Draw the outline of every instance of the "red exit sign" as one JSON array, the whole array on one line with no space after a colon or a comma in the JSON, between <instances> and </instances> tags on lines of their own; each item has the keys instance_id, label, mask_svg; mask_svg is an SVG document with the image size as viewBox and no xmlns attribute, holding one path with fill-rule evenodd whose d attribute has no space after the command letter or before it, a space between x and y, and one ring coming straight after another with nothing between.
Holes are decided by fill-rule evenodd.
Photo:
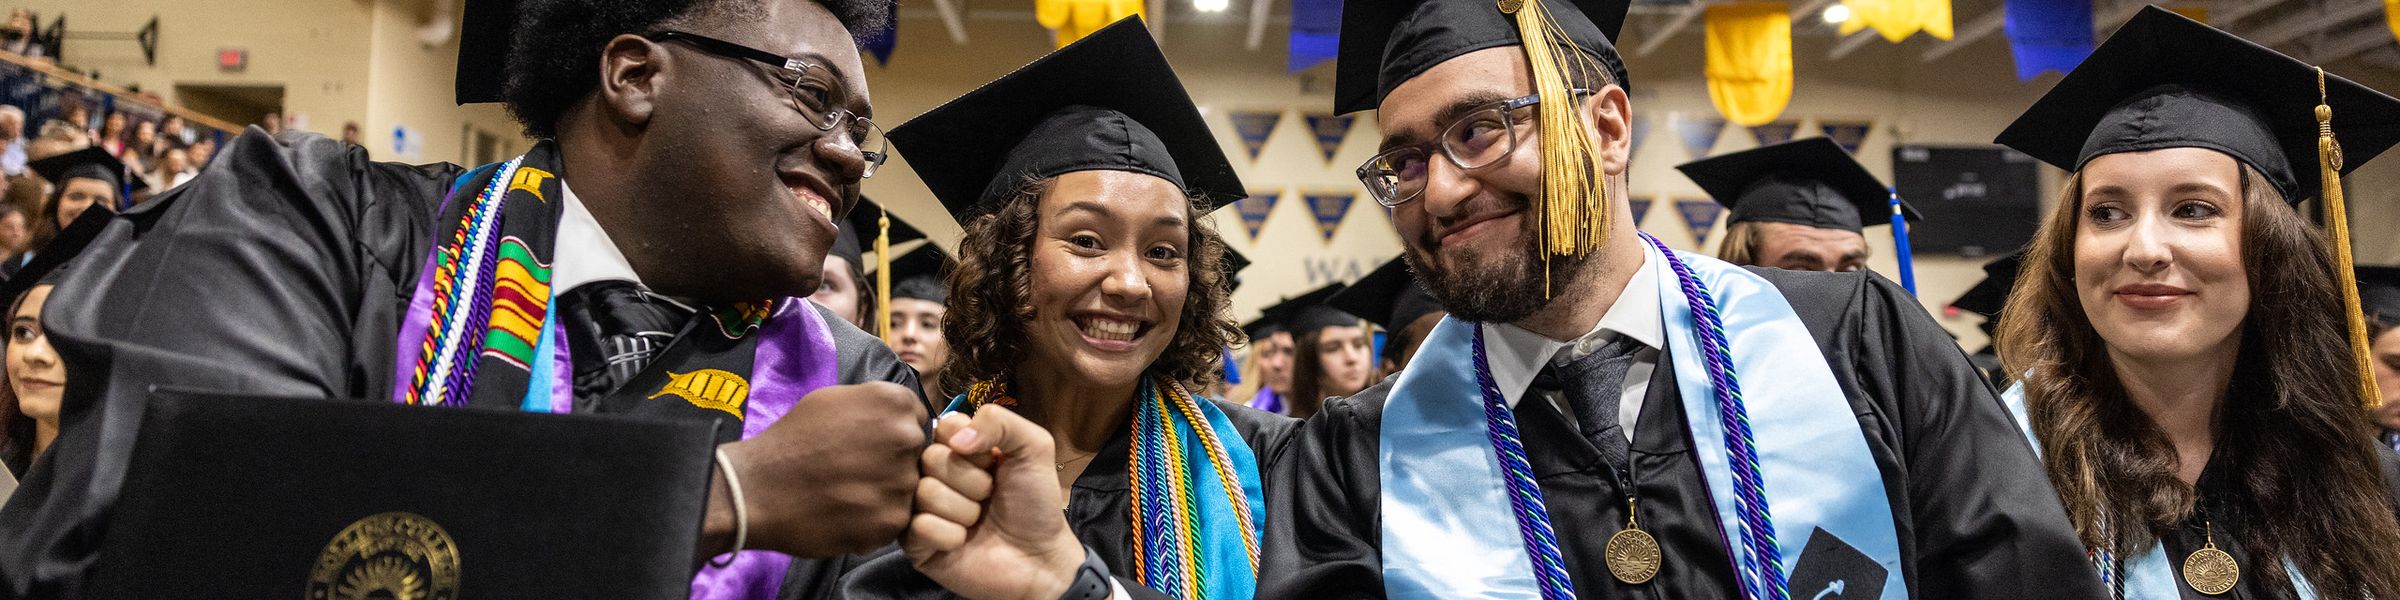
<instances>
[{"instance_id":1,"label":"red exit sign","mask_svg":"<svg viewBox=\"0 0 2400 600\"><path fill-rule=\"evenodd\" d=\"M240 48L221 48L216 51L217 64L222 72L241 72L246 69L247 61L247 50Z\"/></svg>"}]
</instances>

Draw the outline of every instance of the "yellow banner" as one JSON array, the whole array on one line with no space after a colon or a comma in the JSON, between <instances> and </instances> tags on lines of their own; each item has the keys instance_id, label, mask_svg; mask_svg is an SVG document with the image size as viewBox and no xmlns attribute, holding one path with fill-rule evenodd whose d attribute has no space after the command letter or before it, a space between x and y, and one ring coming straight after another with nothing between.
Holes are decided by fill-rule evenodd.
<instances>
[{"instance_id":1,"label":"yellow banner","mask_svg":"<svg viewBox=\"0 0 2400 600\"><path fill-rule=\"evenodd\" d=\"M1712 103L1728 120L1746 126L1756 126L1775 121L1786 108L1793 92L1794 72L1789 9L1784 2L1755 2L1709 6L1706 13L1706 78Z\"/></svg>"},{"instance_id":2,"label":"yellow banner","mask_svg":"<svg viewBox=\"0 0 2400 600\"><path fill-rule=\"evenodd\" d=\"M1044 27L1052 30L1056 35L1058 47L1062 48L1101 28L1129 16L1144 15L1144 0L1035 0L1036 20Z\"/></svg>"},{"instance_id":3,"label":"yellow banner","mask_svg":"<svg viewBox=\"0 0 2400 600\"><path fill-rule=\"evenodd\" d=\"M1850 8L1850 18L1841 24L1840 33L1846 36L1872 26L1887 41L1896 43L1919 31L1941 40L1951 40L1954 33L1950 0L1844 0L1844 5Z\"/></svg>"}]
</instances>

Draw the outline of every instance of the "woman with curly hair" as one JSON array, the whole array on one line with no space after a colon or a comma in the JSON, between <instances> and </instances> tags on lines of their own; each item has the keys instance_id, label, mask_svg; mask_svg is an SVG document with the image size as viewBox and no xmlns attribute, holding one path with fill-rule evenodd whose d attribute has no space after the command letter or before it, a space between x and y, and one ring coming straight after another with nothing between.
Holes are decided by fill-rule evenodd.
<instances>
[{"instance_id":1,"label":"woman with curly hair","mask_svg":"<svg viewBox=\"0 0 2400 600\"><path fill-rule=\"evenodd\" d=\"M2400 101L2155 6L2138 14L1999 137L1999 142L2070 171L2064 194L2033 242L1998 329L2000 359L2023 382L2005 396L2032 439L2093 562L2119 598L2400 598L2400 524L2394 516L2400 458L2373 441L2372 385L2351 340L2366 337L2344 301L2347 254L2338 173L2400 142L2400 127L2381 115L2400 113ZM2331 232L2317 231L2293 204L2323 193Z\"/></svg>"},{"instance_id":2,"label":"woman with curly hair","mask_svg":"<svg viewBox=\"0 0 2400 600\"><path fill-rule=\"evenodd\" d=\"M951 273L943 332L954 348L944 373L945 389L957 391L926 455L915 520L903 541L907 562L893 556L865 566L846 584L853 595L921 597L950 593L968 597L1102 597L1123 589L1141 597L1250 598L1254 588L1266 503L1258 472L1277 455L1296 421L1194 393L1220 376L1220 349L1241 340L1241 331L1225 316L1229 293L1220 264L1226 249L1206 218L1208 211L1244 193L1224 156L1144 27L1130 20L1118 23L893 130L892 139L966 229ZM996 467L989 454L959 451L976 443L961 430L971 415L976 424L1005 418L1020 429L1012 439L1039 438L1039 453L1005 455Z\"/></svg>"}]
</instances>

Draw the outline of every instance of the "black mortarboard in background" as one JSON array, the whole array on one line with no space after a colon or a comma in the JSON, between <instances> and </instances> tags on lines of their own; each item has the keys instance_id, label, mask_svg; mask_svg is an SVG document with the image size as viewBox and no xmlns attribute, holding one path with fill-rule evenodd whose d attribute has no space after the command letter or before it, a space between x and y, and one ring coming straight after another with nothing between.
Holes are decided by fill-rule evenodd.
<instances>
[{"instance_id":1,"label":"black mortarboard in background","mask_svg":"<svg viewBox=\"0 0 2400 600\"><path fill-rule=\"evenodd\" d=\"M2379 322L2386 327L2400 327L2400 266L2357 266L2355 271L2364 314L2371 321Z\"/></svg>"},{"instance_id":2,"label":"black mortarboard in background","mask_svg":"<svg viewBox=\"0 0 2400 600\"><path fill-rule=\"evenodd\" d=\"M1220 262L1222 276L1226 289L1229 293L1238 288L1241 282L1239 275L1241 271L1251 265L1251 261L1245 256L1228 245L1225 249L1225 253Z\"/></svg>"},{"instance_id":3,"label":"black mortarboard in background","mask_svg":"<svg viewBox=\"0 0 2400 600\"><path fill-rule=\"evenodd\" d=\"M515 39L509 27L518 20L518 0L466 0L459 35L459 49L454 90L456 104L500 102L503 98L506 62Z\"/></svg>"},{"instance_id":4,"label":"black mortarboard in background","mask_svg":"<svg viewBox=\"0 0 2400 600\"><path fill-rule=\"evenodd\" d=\"M2320 103L2317 67L2153 5L2138 13L1996 138L1997 142L2069 171L2079 170L2095 156L2180 147L2206 148L2223 152L2259 171L2295 204L2320 193L2317 120L2313 109ZM2324 99L2333 110L2333 129L2345 158L2342 171L2353 170L2400 141L2400 100L2327 72Z\"/></svg>"},{"instance_id":5,"label":"black mortarboard in background","mask_svg":"<svg viewBox=\"0 0 2400 600\"><path fill-rule=\"evenodd\" d=\"M947 290L944 280L954 261L937 245L928 243L897 257L891 261L892 281L891 297L895 299L907 298L939 303L947 302Z\"/></svg>"},{"instance_id":6,"label":"black mortarboard in background","mask_svg":"<svg viewBox=\"0 0 2400 600\"><path fill-rule=\"evenodd\" d=\"M1439 63L1473 51L1497 47L1523 45L1514 17L1500 12L1496 0L1355 0L1344 3L1336 67L1335 112L1344 113L1375 109L1394 88ZM1631 4L1630 0L1526 0L1547 7L1553 23L1567 38L1610 73L1621 86L1630 88L1623 62L1613 45Z\"/></svg>"},{"instance_id":7,"label":"black mortarboard in background","mask_svg":"<svg viewBox=\"0 0 2400 600\"><path fill-rule=\"evenodd\" d=\"M1326 302L1330 306L1374 323L1388 331L1404 328L1425 315L1443 310L1439 303L1418 282L1401 257L1395 257L1333 296Z\"/></svg>"},{"instance_id":8,"label":"black mortarboard in background","mask_svg":"<svg viewBox=\"0 0 2400 600\"><path fill-rule=\"evenodd\" d=\"M49 245L34 253L33 257L4 282L0 282L0 310L11 310L24 293L37 285L58 283L66 273L66 263L77 256L104 230L116 214L105 210L86 210L66 228L60 231Z\"/></svg>"},{"instance_id":9,"label":"black mortarboard in background","mask_svg":"<svg viewBox=\"0 0 2400 600\"><path fill-rule=\"evenodd\" d=\"M1994 337L2005 303L2017 280L2023 265L2025 252L2021 250L1985 263L1982 267L1986 277L1949 304L1953 307L1978 314L1987 318L1978 327L1989 337Z\"/></svg>"},{"instance_id":10,"label":"black mortarboard in background","mask_svg":"<svg viewBox=\"0 0 2400 600\"><path fill-rule=\"evenodd\" d=\"M1282 321L1284 327L1296 336L1308 334L1327 327L1340 326L1356 326L1360 324L1361 318L1328 305L1328 301L1348 286L1341 283L1333 283L1293 298L1268 309L1274 315Z\"/></svg>"},{"instance_id":11,"label":"black mortarboard in background","mask_svg":"<svg viewBox=\"0 0 2400 600\"><path fill-rule=\"evenodd\" d=\"M848 260L864 273L867 269L863 261L864 252L880 232L879 219L884 215L884 208L862 195L860 201L843 222L839 223L839 233L829 253ZM925 238L924 233L895 215L891 219L889 246Z\"/></svg>"},{"instance_id":12,"label":"black mortarboard in background","mask_svg":"<svg viewBox=\"0 0 2400 600\"><path fill-rule=\"evenodd\" d=\"M139 177L126 178L126 165L117 158L98 146L92 146L28 162L25 166L53 184L54 190L63 189L68 179L92 179L107 182L113 194L121 195L129 191L136 191L147 187L146 181ZM128 182L132 186L131 190L125 189Z\"/></svg>"},{"instance_id":13,"label":"black mortarboard in background","mask_svg":"<svg viewBox=\"0 0 2400 600\"><path fill-rule=\"evenodd\" d=\"M1777 222L1857 232L1867 225L1889 225L1890 189L1830 138L1816 137L1786 142L1689 162L1676 167L1719 203L1729 208L1728 224L1749 221ZM1912 221L1921 218L1914 208L1902 202L1903 213Z\"/></svg>"},{"instance_id":14,"label":"black mortarboard in background","mask_svg":"<svg viewBox=\"0 0 2400 600\"><path fill-rule=\"evenodd\" d=\"M1138 17L1117 22L893 129L888 136L950 213L963 223L1005 201L1024 181L1089 170L1115 170L1155 175L1205 199L1210 209L1246 196L1246 191L1193 101Z\"/></svg>"}]
</instances>

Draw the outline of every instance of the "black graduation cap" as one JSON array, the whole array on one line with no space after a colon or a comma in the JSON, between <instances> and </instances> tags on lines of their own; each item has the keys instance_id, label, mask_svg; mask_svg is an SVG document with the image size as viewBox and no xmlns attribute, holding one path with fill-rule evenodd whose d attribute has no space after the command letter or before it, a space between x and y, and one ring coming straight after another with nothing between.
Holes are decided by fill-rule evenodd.
<instances>
[{"instance_id":1,"label":"black graduation cap","mask_svg":"<svg viewBox=\"0 0 2400 600\"><path fill-rule=\"evenodd\" d=\"M116 214L105 210L87 210L58 234L49 245L36 252L26 264L4 282L0 282L0 310L9 309L26 292L37 285L58 283L66 273L66 263L77 256L104 230Z\"/></svg>"},{"instance_id":2,"label":"black graduation cap","mask_svg":"<svg viewBox=\"0 0 2400 600\"><path fill-rule=\"evenodd\" d=\"M1239 273L1251 265L1251 261L1241 253L1228 246L1220 263L1226 288L1229 292L1237 288L1240 284Z\"/></svg>"},{"instance_id":3,"label":"black graduation cap","mask_svg":"<svg viewBox=\"0 0 2400 600\"><path fill-rule=\"evenodd\" d=\"M830 251L833 255L843 257L864 271L863 256L864 249L881 231L878 220L884 215L885 209L862 195L858 204L840 225L837 237ZM925 238L925 233L893 214L891 221L889 246Z\"/></svg>"},{"instance_id":4,"label":"black graduation cap","mask_svg":"<svg viewBox=\"0 0 2400 600\"><path fill-rule=\"evenodd\" d=\"M1395 257L1333 296L1326 302L1330 306L1374 323L1388 331L1407 326L1425 315L1443 310L1438 301L1419 284L1402 257Z\"/></svg>"},{"instance_id":5,"label":"black graduation cap","mask_svg":"<svg viewBox=\"0 0 2400 600\"><path fill-rule=\"evenodd\" d=\"M1242 324L1242 328L1247 336L1253 343L1271 336L1275 333L1285 331L1281 322L1271 314L1264 314L1259 318Z\"/></svg>"},{"instance_id":6,"label":"black graduation cap","mask_svg":"<svg viewBox=\"0 0 2400 600\"><path fill-rule=\"evenodd\" d=\"M460 34L455 84L455 103L460 104L502 102L506 64L514 38L509 26L517 20L519 0L466 0Z\"/></svg>"},{"instance_id":7,"label":"black graduation cap","mask_svg":"<svg viewBox=\"0 0 2400 600\"><path fill-rule=\"evenodd\" d=\"M1357 326L1361 318L1331 306L1326 303L1346 288L1345 284L1333 283L1293 298L1268 309L1270 313L1280 319L1284 327L1296 336L1308 334L1327 327L1340 326Z\"/></svg>"},{"instance_id":8,"label":"black graduation cap","mask_svg":"<svg viewBox=\"0 0 2400 600\"><path fill-rule=\"evenodd\" d=\"M2153 5L2137 14L1997 137L1996 141L2063 169L2078 170L2095 156L2176 147L2206 148L2224 152L2263 174L2294 204L2319 194L2316 106L2320 100L2317 67ZM2327 72L2324 76L2324 101L2332 108L2334 133L2345 158L2342 171L2353 170L2400 141L2400 100Z\"/></svg>"},{"instance_id":9,"label":"black graduation cap","mask_svg":"<svg viewBox=\"0 0 2400 600\"><path fill-rule=\"evenodd\" d=\"M890 130L889 137L948 210L962 221L993 208L1028 178L1047 178L1074 171L1114 170L1156 175L1205 198L1210 209L1246 196L1245 189L1195 104L1138 18L1124 19Z\"/></svg>"},{"instance_id":10,"label":"black graduation cap","mask_svg":"<svg viewBox=\"0 0 2400 600\"><path fill-rule=\"evenodd\" d=\"M1500 12L1501 0L1355 0L1344 3L1335 77L1335 111L1341 114L1376 108L1389 91L1440 63L1473 51L1497 47L1523 45L1514 16ZM1613 45L1631 4L1630 0L1520 0L1529 5L1537 1L1551 14L1551 22L1576 46L1608 71L1622 87L1629 87L1626 70Z\"/></svg>"},{"instance_id":11,"label":"black graduation cap","mask_svg":"<svg viewBox=\"0 0 2400 600\"><path fill-rule=\"evenodd\" d=\"M1949 304L1954 307L1986 317L1985 321L1977 326L1989 337L1994 336L2007 298L2013 289L2023 267L2025 252L2021 250L1986 263L1982 267L1986 277Z\"/></svg>"},{"instance_id":12,"label":"black graduation cap","mask_svg":"<svg viewBox=\"0 0 2400 600\"><path fill-rule=\"evenodd\" d=\"M1778 222L1857 232L1865 225L1888 225L1890 189L1830 138L1814 137L1781 143L1685 163L1676 167L1730 211L1728 223L1750 221ZM1903 214L1912 221L1922 217L1903 200Z\"/></svg>"},{"instance_id":13,"label":"black graduation cap","mask_svg":"<svg viewBox=\"0 0 2400 600\"><path fill-rule=\"evenodd\" d=\"M2355 271L2363 311L2368 319L2379 322L2388 327L2400 327L2400 266L2356 266Z\"/></svg>"},{"instance_id":14,"label":"black graduation cap","mask_svg":"<svg viewBox=\"0 0 2400 600\"><path fill-rule=\"evenodd\" d=\"M140 177L126 178L126 164L97 145L28 162L27 167L55 186L63 188L68 179L93 179L107 182L116 193L146 189L148 184ZM132 185L131 190L124 189L127 184Z\"/></svg>"},{"instance_id":15,"label":"black graduation cap","mask_svg":"<svg viewBox=\"0 0 2400 600\"><path fill-rule=\"evenodd\" d=\"M946 302L947 290L943 280L953 263L952 259L936 245L928 243L890 261L893 282L891 293L893 298L908 298L940 303Z\"/></svg>"}]
</instances>

